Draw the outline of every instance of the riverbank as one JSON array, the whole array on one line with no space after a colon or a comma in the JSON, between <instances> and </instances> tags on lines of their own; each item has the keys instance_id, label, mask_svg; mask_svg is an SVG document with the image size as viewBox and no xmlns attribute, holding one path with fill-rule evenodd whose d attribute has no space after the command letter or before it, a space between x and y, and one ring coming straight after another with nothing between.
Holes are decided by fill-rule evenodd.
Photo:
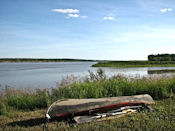
<instances>
[{"instance_id":1,"label":"riverbank","mask_svg":"<svg viewBox=\"0 0 175 131\"><path fill-rule=\"evenodd\" d=\"M118 68L122 68L137 67L175 67L175 61L107 61L105 62L99 62L96 64L92 65L92 67L109 67Z\"/></svg>"},{"instance_id":2,"label":"riverbank","mask_svg":"<svg viewBox=\"0 0 175 131\"><path fill-rule=\"evenodd\" d=\"M47 89L36 89L32 90L27 88L23 89L21 88L17 89L11 88L6 87L5 89L0 91L0 115L7 114L12 110L19 110L28 111L38 109L47 108L50 104L59 99L66 98L100 98L107 97L126 96L144 94L150 94L153 98L155 100L165 99L171 97L175 92L175 75L167 77L168 76L150 77L136 77L132 78L126 77L120 75L111 77L112 78L107 78L102 69L98 69L97 73L89 72L89 76L79 79L76 77L72 76L64 78L58 86L57 88Z\"/></svg>"},{"instance_id":3,"label":"riverbank","mask_svg":"<svg viewBox=\"0 0 175 131\"><path fill-rule=\"evenodd\" d=\"M175 89L175 76L168 77L162 76L157 78L149 77L143 77L127 78L123 76L114 76L111 78L107 78L103 71L104 70L99 70L95 73L89 72L89 76L81 79L75 79L77 78L72 76L64 79L62 81L58 87L50 90L48 89L38 89L34 90L24 89L14 89L6 88L0 92L0 124L1 129L8 129L6 130L14 129L18 130L23 129L29 129L33 130L35 129L42 130L43 128L47 128L51 130L65 129L68 130L73 126L73 130L82 129L86 130L91 129L98 130L102 129L105 130L105 128L114 130L120 128L149 129L153 129L160 126L164 129L172 129L174 125L170 122L175 122L175 95L174 97ZM66 98L97 98L119 96L134 95L138 94L149 94L156 100L156 104L152 106L156 111L149 114L141 113L129 115L120 119L116 119L103 122L86 124L83 126L71 125L65 122L56 122L53 124L47 124L44 118L46 110L50 104L59 99Z\"/></svg>"}]
</instances>

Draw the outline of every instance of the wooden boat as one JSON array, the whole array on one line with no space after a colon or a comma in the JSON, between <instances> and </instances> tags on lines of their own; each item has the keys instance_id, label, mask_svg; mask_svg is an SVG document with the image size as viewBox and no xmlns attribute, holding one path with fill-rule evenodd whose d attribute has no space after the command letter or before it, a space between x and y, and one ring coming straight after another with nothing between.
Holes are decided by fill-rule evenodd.
<instances>
[{"instance_id":1,"label":"wooden boat","mask_svg":"<svg viewBox=\"0 0 175 131\"><path fill-rule=\"evenodd\" d=\"M101 98L77 99L67 99L59 100L53 103L48 109L46 115L47 119L56 118L63 118L67 117L83 115L87 115L93 113L97 113L104 112L121 108L121 107L130 106L146 105L153 104L154 102L154 101L150 95L146 94L143 95L127 96L113 97L105 98Z\"/></svg>"}]
</instances>

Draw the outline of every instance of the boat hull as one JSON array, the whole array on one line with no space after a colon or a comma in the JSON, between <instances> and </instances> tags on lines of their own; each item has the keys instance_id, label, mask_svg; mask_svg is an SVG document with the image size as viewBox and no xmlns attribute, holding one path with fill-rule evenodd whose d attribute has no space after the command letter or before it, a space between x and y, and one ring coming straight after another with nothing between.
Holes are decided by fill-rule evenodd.
<instances>
[{"instance_id":1,"label":"boat hull","mask_svg":"<svg viewBox=\"0 0 175 131\"><path fill-rule=\"evenodd\" d=\"M121 107L128 106L146 105L153 104L154 102L154 101L150 95L146 94L143 95L127 96L114 97L104 98L90 99L67 99L59 100L55 102L49 107L47 112L46 115L47 118L60 117L65 117L81 115L86 115L91 113L104 112L117 109Z\"/></svg>"}]
</instances>

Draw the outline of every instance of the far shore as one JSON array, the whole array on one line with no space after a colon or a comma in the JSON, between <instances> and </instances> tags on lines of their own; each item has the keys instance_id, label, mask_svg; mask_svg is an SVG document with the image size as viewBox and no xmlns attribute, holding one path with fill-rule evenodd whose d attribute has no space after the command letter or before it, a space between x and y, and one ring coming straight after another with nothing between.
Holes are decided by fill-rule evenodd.
<instances>
[{"instance_id":1,"label":"far shore","mask_svg":"<svg viewBox=\"0 0 175 131\"><path fill-rule=\"evenodd\" d=\"M57 58L59 59L53 58L0 58L0 63L33 63L37 62L35 63L41 62L39 63L50 62L97 62L91 66L94 67L103 67L120 68L126 68L147 67L175 67L175 61L154 61L140 60L122 61L116 61L100 60L80 59L62 58Z\"/></svg>"},{"instance_id":2,"label":"far shore","mask_svg":"<svg viewBox=\"0 0 175 131\"><path fill-rule=\"evenodd\" d=\"M119 68L123 68L138 67L175 67L175 61L107 61L105 62L99 62L96 64L92 65L92 67L104 67Z\"/></svg>"},{"instance_id":3,"label":"far shore","mask_svg":"<svg viewBox=\"0 0 175 131\"><path fill-rule=\"evenodd\" d=\"M72 59L62 58L58 59L48 58L0 58L0 63L15 63L30 62L97 62L97 60L93 60L79 59Z\"/></svg>"}]
</instances>

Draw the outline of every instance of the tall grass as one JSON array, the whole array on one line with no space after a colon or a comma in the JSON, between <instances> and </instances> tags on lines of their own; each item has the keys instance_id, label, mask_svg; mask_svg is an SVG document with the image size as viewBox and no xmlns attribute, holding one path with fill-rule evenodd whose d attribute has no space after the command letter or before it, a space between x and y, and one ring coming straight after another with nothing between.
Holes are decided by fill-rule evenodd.
<instances>
[{"instance_id":1,"label":"tall grass","mask_svg":"<svg viewBox=\"0 0 175 131\"><path fill-rule=\"evenodd\" d=\"M12 108L19 110L34 110L38 108L45 108L49 106L53 101L64 98L94 98L111 97L131 95L145 94L149 94L155 99L164 99L172 96L175 91L175 76L154 78L152 77L142 77L128 78L120 75L111 77L112 78L107 78L105 74L102 70L98 70L97 73L89 72L89 76L85 78L79 79L73 76L64 78L57 88L53 88L50 92L46 89L41 90L39 89L33 91L25 89L15 89L7 88L3 91L1 91L0 100L0 115L5 114Z\"/></svg>"},{"instance_id":2,"label":"tall grass","mask_svg":"<svg viewBox=\"0 0 175 131\"><path fill-rule=\"evenodd\" d=\"M29 110L33 110L37 108L45 108L47 107L49 102L49 98L46 91L45 90L41 91L42 90L38 91L34 92L36 93L28 94L26 93L20 94L13 96L7 97L6 100L8 106L15 107L16 109Z\"/></svg>"},{"instance_id":3,"label":"tall grass","mask_svg":"<svg viewBox=\"0 0 175 131\"><path fill-rule=\"evenodd\" d=\"M19 110L23 110L27 111L36 109L45 108L50 104L50 95L47 89L42 90L38 89L34 91L32 91L28 89L21 89L5 88L5 90L3 91L1 91L0 106L0 115L5 114L7 114L8 110L12 109L11 108Z\"/></svg>"},{"instance_id":4,"label":"tall grass","mask_svg":"<svg viewBox=\"0 0 175 131\"><path fill-rule=\"evenodd\" d=\"M144 93L149 94L155 99L162 99L170 97L175 90L175 75L174 77L164 78L144 78L129 80L131 79L121 76L115 76L109 79L94 81L89 81L71 84L72 85L68 85L63 88L58 88L53 90L51 96L57 98L94 98L109 97L122 96L129 95L146 94Z\"/></svg>"},{"instance_id":5,"label":"tall grass","mask_svg":"<svg viewBox=\"0 0 175 131\"><path fill-rule=\"evenodd\" d=\"M7 113L7 111L4 99L3 94L4 93L0 92L0 115L8 114Z\"/></svg>"}]
</instances>

